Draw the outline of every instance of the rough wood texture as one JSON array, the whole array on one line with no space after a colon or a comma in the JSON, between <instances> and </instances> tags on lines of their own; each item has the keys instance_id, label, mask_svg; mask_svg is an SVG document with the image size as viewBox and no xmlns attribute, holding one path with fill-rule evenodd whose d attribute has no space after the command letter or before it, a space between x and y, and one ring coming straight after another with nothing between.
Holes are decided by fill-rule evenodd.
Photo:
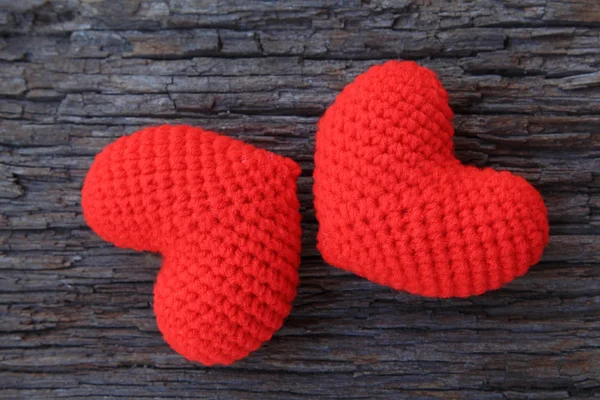
<instances>
[{"instance_id":1,"label":"rough wood texture","mask_svg":"<svg viewBox=\"0 0 600 400\"><path fill-rule=\"evenodd\" d=\"M199 398L290 399L324 397L350 399L587 399L600 397L600 17L600 2L595 0L369 1L239 1L229 2L177 0L0 0L0 395L3 399L92 398ZM543 194L549 207L552 237L542 262L524 277L498 291L466 300L431 300L391 291L325 265L315 249L315 222L311 194L315 121L343 86L369 66L391 58L413 59L436 70L449 90L456 115L456 149L462 161L510 170L529 179ZM192 124L219 131L295 159L304 169L299 185L303 216L304 247L299 294L284 328L253 356L228 368L206 368L186 362L166 346L156 328L151 307L153 281L160 263L156 256L117 249L99 239L87 228L81 214L79 189L95 153L114 139L147 125L166 122Z\"/></svg>"}]
</instances>

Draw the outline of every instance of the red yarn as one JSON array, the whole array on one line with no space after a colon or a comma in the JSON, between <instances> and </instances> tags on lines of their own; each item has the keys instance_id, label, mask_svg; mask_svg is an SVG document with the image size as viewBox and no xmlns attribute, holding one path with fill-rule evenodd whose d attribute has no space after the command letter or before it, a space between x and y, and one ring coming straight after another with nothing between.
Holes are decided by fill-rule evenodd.
<instances>
[{"instance_id":1,"label":"red yarn","mask_svg":"<svg viewBox=\"0 0 600 400\"><path fill-rule=\"evenodd\" d=\"M165 257L154 288L154 308L158 325L168 343L184 357L207 365L232 363L260 347L279 328L290 311L297 288L301 230L296 181L301 169L293 161L230 138L188 126L161 126L144 129L109 145L97 156L86 178L82 193L82 203L86 221L98 235L117 246L161 253Z\"/></svg>"},{"instance_id":2,"label":"red yarn","mask_svg":"<svg viewBox=\"0 0 600 400\"><path fill-rule=\"evenodd\" d=\"M497 288L523 274L540 259L548 238L547 212L540 194L523 178L508 173L462 165L453 155L453 114L448 105L448 95L433 72L412 62L391 61L370 69L345 88L319 122L316 143L314 182L315 209L319 223L318 248L327 262L378 283L417 294L435 297L466 297Z\"/></svg>"}]
</instances>

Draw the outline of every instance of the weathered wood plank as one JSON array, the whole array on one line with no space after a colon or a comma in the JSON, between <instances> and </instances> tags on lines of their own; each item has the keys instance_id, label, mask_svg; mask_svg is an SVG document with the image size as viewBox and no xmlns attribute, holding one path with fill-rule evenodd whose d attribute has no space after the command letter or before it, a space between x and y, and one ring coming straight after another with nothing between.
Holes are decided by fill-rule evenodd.
<instances>
[{"instance_id":1,"label":"weathered wood plank","mask_svg":"<svg viewBox=\"0 0 600 400\"><path fill-rule=\"evenodd\" d=\"M0 389L2 399L92 398L191 398L298 399L303 398L390 399L592 399L600 393L600 89L600 2L592 0L422 1L242 1L136 0L86 1L0 0ZM315 122L345 84L368 67L391 58L412 59L435 70L448 89L455 116L457 156L466 163L509 170L530 180L542 192L548 208L552 235L542 261L525 276L495 292L464 300L427 299L389 290L323 264L315 245L317 226L311 199ZM79 190L95 154L116 138L145 126L164 123L187 123L218 131L295 159L303 168L298 190L303 220L303 256L301 282L294 308L283 329L253 355L229 368L206 368L186 362L166 346L158 333L152 312L152 285L161 262L158 256L117 249L87 229L81 213Z\"/></svg>"}]
</instances>

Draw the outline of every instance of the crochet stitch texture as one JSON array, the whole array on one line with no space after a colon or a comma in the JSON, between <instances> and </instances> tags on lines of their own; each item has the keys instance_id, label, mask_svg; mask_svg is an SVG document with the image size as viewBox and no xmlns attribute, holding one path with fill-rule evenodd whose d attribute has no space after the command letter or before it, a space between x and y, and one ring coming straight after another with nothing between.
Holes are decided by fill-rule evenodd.
<instances>
[{"instance_id":1,"label":"crochet stitch texture","mask_svg":"<svg viewBox=\"0 0 600 400\"><path fill-rule=\"evenodd\" d=\"M541 196L525 179L508 173L462 165L454 156L452 112L448 104L448 95L433 72L412 62L390 61L370 69L344 88L319 122L316 143L314 182L315 209L319 223L318 248L327 263L353 272L372 281L411 293L434 297L466 297L497 288L523 274L540 259L548 238L547 212Z\"/></svg>"},{"instance_id":2,"label":"crochet stitch texture","mask_svg":"<svg viewBox=\"0 0 600 400\"><path fill-rule=\"evenodd\" d=\"M230 138L189 126L162 126L148 128L117 140L98 154L86 177L82 193L82 205L87 223L102 238L120 247L162 253L164 260L154 288L154 308L158 326L167 342L183 357L206 364L230 364L257 349L278 330L289 313L299 279L297 271L300 262L301 234L299 204L296 193L296 181L301 169L293 161Z\"/></svg>"}]
</instances>

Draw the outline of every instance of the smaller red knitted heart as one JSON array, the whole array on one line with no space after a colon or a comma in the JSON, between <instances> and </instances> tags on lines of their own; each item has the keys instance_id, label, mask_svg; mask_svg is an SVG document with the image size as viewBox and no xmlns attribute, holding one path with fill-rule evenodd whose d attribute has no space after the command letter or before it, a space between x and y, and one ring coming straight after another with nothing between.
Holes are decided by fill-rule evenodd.
<instances>
[{"instance_id":1,"label":"smaller red knitted heart","mask_svg":"<svg viewBox=\"0 0 600 400\"><path fill-rule=\"evenodd\" d=\"M300 260L301 235L299 205L296 193L296 181L301 169L293 161L230 138L189 126L161 126L148 128L119 139L105 148L96 158L86 178L82 193L82 204L87 224L102 238L120 247L161 253L165 257L154 288L154 308L158 326L167 342L184 357L207 365L230 364L257 349L278 330L289 313L299 279L297 271Z\"/></svg>"},{"instance_id":2,"label":"smaller red knitted heart","mask_svg":"<svg viewBox=\"0 0 600 400\"><path fill-rule=\"evenodd\" d=\"M448 95L433 72L412 62L390 61L382 65L372 67L344 89L319 122L316 143L314 182L315 209L319 223L318 248L327 262L378 283L417 294L435 297L466 297L497 288L523 274L540 259L548 238L547 212L541 196L525 179L508 173L462 165L453 155L453 113L448 104Z\"/></svg>"}]
</instances>

